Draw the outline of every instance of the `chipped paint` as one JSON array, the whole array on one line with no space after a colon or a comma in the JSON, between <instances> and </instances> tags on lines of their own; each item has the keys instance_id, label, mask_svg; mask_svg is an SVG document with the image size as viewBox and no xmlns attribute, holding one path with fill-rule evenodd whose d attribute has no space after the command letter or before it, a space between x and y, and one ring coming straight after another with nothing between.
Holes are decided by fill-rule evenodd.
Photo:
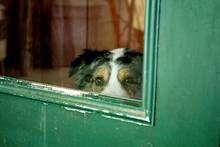
<instances>
[{"instance_id":1,"label":"chipped paint","mask_svg":"<svg viewBox=\"0 0 220 147\"><path fill-rule=\"evenodd\" d=\"M135 116L133 115L125 115L126 117L139 120L143 120L149 122L150 121L149 117L144 118Z\"/></svg>"},{"instance_id":2,"label":"chipped paint","mask_svg":"<svg viewBox=\"0 0 220 147\"><path fill-rule=\"evenodd\" d=\"M110 111L108 110L102 110L103 113L110 113Z\"/></svg>"},{"instance_id":3,"label":"chipped paint","mask_svg":"<svg viewBox=\"0 0 220 147\"><path fill-rule=\"evenodd\" d=\"M91 107L77 104L74 105L83 109L86 109L94 111L98 111L98 109Z\"/></svg>"},{"instance_id":4,"label":"chipped paint","mask_svg":"<svg viewBox=\"0 0 220 147\"><path fill-rule=\"evenodd\" d=\"M72 111L77 112L85 114L84 115L88 113L92 113L90 112L85 110L81 110L73 108L67 107L65 107L63 108L69 111Z\"/></svg>"},{"instance_id":5,"label":"chipped paint","mask_svg":"<svg viewBox=\"0 0 220 147\"><path fill-rule=\"evenodd\" d=\"M108 119L112 119L117 120L124 122L127 122L135 124L142 126L150 126L147 124L143 123L135 121L134 121L127 119L120 118L112 116L106 115L103 114L102 116Z\"/></svg>"},{"instance_id":6,"label":"chipped paint","mask_svg":"<svg viewBox=\"0 0 220 147\"><path fill-rule=\"evenodd\" d=\"M119 116L124 116L124 114L120 113L114 113Z\"/></svg>"},{"instance_id":7,"label":"chipped paint","mask_svg":"<svg viewBox=\"0 0 220 147\"><path fill-rule=\"evenodd\" d=\"M44 105L48 105L48 103L43 102Z\"/></svg>"}]
</instances>

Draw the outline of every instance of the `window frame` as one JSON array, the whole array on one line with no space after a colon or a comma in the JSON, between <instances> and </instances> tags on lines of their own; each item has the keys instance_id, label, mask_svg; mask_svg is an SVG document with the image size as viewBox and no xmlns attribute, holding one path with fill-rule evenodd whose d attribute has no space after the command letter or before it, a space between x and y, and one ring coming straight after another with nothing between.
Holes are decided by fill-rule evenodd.
<instances>
[{"instance_id":1,"label":"window frame","mask_svg":"<svg viewBox=\"0 0 220 147\"><path fill-rule=\"evenodd\" d=\"M159 18L159 0L147 0L145 10L145 19L144 42L144 57L143 72L142 76L144 81L142 87L142 100L124 99L114 99L114 98L95 93L87 92L71 89L45 84L24 80L14 78L10 77L0 76L0 93L5 93L15 95L21 97L39 101L47 103L53 103L61 105L68 109L74 109L97 113L100 113L103 117L120 120L148 126L154 126L155 101L156 97L156 89L157 67L157 48L158 44ZM125 102L130 102L132 105L121 104Z\"/></svg>"}]
</instances>

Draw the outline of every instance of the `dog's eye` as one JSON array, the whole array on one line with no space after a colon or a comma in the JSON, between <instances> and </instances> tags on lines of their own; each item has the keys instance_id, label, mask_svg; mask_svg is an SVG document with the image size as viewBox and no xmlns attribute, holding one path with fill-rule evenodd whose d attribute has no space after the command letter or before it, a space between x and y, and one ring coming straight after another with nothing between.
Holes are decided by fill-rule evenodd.
<instances>
[{"instance_id":1,"label":"dog's eye","mask_svg":"<svg viewBox=\"0 0 220 147\"><path fill-rule=\"evenodd\" d=\"M126 84L136 84L136 81L131 77L127 77L122 81Z\"/></svg>"},{"instance_id":2,"label":"dog's eye","mask_svg":"<svg viewBox=\"0 0 220 147\"><path fill-rule=\"evenodd\" d=\"M131 83L132 81L133 80L129 77L128 77L124 79L124 82L127 83Z\"/></svg>"},{"instance_id":3,"label":"dog's eye","mask_svg":"<svg viewBox=\"0 0 220 147\"><path fill-rule=\"evenodd\" d=\"M95 79L95 83L97 86L101 86L104 85L104 78L102 77L96 77Z\"/></svg>"}]
</instances>

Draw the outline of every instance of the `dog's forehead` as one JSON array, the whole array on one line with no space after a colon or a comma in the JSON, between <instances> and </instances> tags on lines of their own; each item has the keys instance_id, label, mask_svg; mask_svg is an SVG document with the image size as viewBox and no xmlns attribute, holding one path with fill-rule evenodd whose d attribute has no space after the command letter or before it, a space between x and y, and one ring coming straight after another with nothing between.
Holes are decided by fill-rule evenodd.
<instances>
[{"instance_id":1,"label":"dog's forehead","mask_svg":"<svg viewBox=\"0 0 220 147\"><path fill-rule=\"evenodd\" d=\"M125 48L117 48L119 49L115 49L109 52L113 53L112 54L112 60L115 61L118 59L118 58L123 56L125 52Z\"/></svg>"}]
</instances>

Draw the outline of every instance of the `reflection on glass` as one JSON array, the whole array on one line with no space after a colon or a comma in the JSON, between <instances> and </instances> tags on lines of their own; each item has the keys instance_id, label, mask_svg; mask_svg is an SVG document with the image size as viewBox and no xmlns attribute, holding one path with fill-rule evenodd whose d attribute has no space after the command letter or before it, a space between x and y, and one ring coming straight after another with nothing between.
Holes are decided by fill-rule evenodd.
<instances>
[{"instance_id":1,"label":"reflection on glass","mask_svg":"<svg viewBox=\"0 0 220 147\"><path fill-rule=\"evenodd\" d=\"M7 0L0 0L0 74L8 76L50 84L87 91L100 93L117 97L123 97L140 98L141 89L142 59L143 45L145 0L44 0L40 1L36 0L21 1Z\"/></svg>"}]
</instances>

